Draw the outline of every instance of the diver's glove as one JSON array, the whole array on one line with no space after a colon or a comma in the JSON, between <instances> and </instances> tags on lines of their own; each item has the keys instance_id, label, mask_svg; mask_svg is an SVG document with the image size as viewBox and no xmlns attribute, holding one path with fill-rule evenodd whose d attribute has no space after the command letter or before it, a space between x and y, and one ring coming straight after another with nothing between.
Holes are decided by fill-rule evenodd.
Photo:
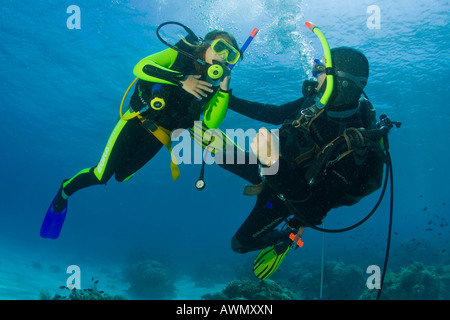
<instances>
[{"instance_id":1,"label":"diver's glove","mask_svg":"<svg viewBox=\"0 0 450 320\"><path fill-rule=\"evenodd\" d=\"M303 82L302 91L303 96L308 97L313 97L317 92L316 87L317 89L318 83L318 82L314 80L306 80Z\"/></svg>"}]
</instances>

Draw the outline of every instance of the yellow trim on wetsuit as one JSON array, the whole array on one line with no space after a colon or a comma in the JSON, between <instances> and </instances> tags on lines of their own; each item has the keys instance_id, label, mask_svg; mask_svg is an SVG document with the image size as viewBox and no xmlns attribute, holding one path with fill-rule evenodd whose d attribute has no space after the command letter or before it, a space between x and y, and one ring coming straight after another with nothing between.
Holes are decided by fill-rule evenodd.
<instances>
[{"instance_id":1,"label":"yellow trim on wetsuit","mask_svg":"<svg viewBox=\"0 0 450 320\"><path fill-rule=\"evenodd\" d=\"M63 190L69 183L71 183L74 178L82 174L88 173L90 169L91 168L87 168L85 169L84 169L79 172L70 179L64 182L63 182L62 186Z\"/></svg>"},{"instance_id":2,"label":"yellow trim on wetsuit","mask_svg":"<svg viewBox=\"0 0 450 320\"><path fill-rule=\"evenodd\" d=\"M120 118L112 132L109 138L101 158L94 170L94 174L100 182L102 178L107 164L112 151L114 145L120 133L127 122L127 120L122 120L124 119ZM125 114L124 116L126 116L130 113L129 109Z\"/></svg>"},{"instance_id":3,"label":"yellow trim on wetsuit","mask_svg":"<svg viewBox=\"0 0 450 320\"><path fill-rule=\"evenodd\" d=\"M166 79L159 78L155 76L151 76L144 72L144 68L149 65L175 76L182 76L180 72L170 69L175 62L178 56L178 52L173 49L169 48L153 54L139 61L133 71L134 75L140 79L151 82L175 85L179 85ZM228 105L229 97L229 93L226 93L219 90L207 103L204 108L204 121L208 128L213 129L218 128L225 117ZM137 115L136 113L127 118L129 119ZM125 119L127 117L121 117Z\"/></svg>"},{"instance_id":4,"label":"yellow trim on wetsuit","mask_svg":"<svg viewBox=\"0 0 450 320\"><path fill-rule=\"evenodd\" d=\"M134 75L140 79L151 82L168 84L173 85L178 85L178 84L159 78L146 74L143 70L145 66L150 65L167 72L171 73L175 76L181 76L180 72L170 69L173 65L179 53L173 49L169 48L162 51L153 54L144 58L138 62L133 71Z\"/></svg>"},{"instance_id":5,"label":"yellow trim on wetsuit","mask_svg":"<svg viewBox=\"0 0 450 320\"><path fill-rule=\"evenodd\" d=\"M209 129L215 129L219 127L223 120L226 114L229 100L229 93L218 90L212 98L208 102L205 106L204 117L204 122Z\"/></svg>"}]
</instances>

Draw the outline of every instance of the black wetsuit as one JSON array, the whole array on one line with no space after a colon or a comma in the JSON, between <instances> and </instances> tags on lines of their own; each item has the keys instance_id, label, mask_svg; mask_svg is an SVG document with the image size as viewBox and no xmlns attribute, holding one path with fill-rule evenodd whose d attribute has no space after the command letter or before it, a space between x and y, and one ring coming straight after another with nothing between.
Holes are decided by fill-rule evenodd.
<instances>
[{"instance_id":1,"label":"black wetsuit","mask_svg":"<svg viewBox=\"0 0 450 320\"><path fill-rule=\"evenodd\" d=\"M295 101L279 106L252 102L231 96L229 103L229 108L248 117L271 124L284 124L280 129L280 150L279 169L276 175L264 177L270 181L270 185L266 184L263 190L257 197L255 206L248 217L233 237L232 242L233 251L243 253L264 248L287 238L286 234L274 229L293 214L279 197L281 193L295 208L309 224L318 225L331 209L341 205L350 205L356 202L370 190L371 192L380 187L383 173L383 153L368 151L359 158L355 156L348 156L329 166L325 174L321 175L322 181L310 187L304 177L307 165L294 165L295 157L310 148L309 142L303 140L299 130L292 127L292 121L297 119L301 110L312 105L312 99L301 98ZM375 125L368 122L367 111L370 103L362 103L357 113L344 119L335 119L328 117L325 112L318 123L323 129L323 141L330 141L341 134L347 127L366 128ZM225 169L236 174L255 185L263 181L259 173L260 166L247 163L242 165L220 165ZM296 227L304 225L294 217L290 224Z\"/></svg>"}]
</instances>

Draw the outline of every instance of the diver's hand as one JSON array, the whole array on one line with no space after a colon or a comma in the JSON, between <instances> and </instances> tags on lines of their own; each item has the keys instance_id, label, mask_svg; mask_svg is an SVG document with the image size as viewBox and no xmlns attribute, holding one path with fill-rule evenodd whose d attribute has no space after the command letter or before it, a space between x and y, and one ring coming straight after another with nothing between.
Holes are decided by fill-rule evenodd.
<instances>
[{"instance_id":1,"label":"diver's hand","mask_svg":"<svg viewBox=\"0 0 450 320\"><path fill-rule=\"evenodd\" d=\"M313 97L317 92L317 90L318 82L314 80L305 80L303 83L302 88L302 92L303 96L308 97Z\"/></svg>"},{"instance_id":2,"label":"diver's hand","mask_svg":"<svg viewBox=\"0 0 450 320\"><path fill-rule=\"evenodd\" d=\"M253 140L251 144L251 148L253 152L257 157L260 162L264 165L269 167L276 162L279 158L279 139L276 135L272 135L269 130L262 126L256 136Z\"/></svg>"},{"instance_id":3,"label":"diver's hand","mask_svg":"<svg viewBox=\"0 0 450 320\"><path fill-rule=\"evenodd\" d=\"M221 80L220 85L220 89L223 91L229 91L230 84L231 78L232 77L229 76L225 77Z\"/></svg>"},{"instance_id":4,"label":"diver's hand","mask_svg":"<svg viewBox=\"0 0 450 320\"><path fill-rule=\"evenodd\" d=\"M180 81L182 88L189 93L193 95L198 99L201 101L202 97L207 97L208 93L209 93L213 92L211 84L205 81L199 80L201 77L201 75L189 75L184 81Z\"/></svg>"},{"instance_id":5,"label":"diver's hand","mask_svg":"<svg viewBox=\"0 0 450 320\"><path fill-rule=\"evenodd\" d=\"M226 66L224 66L224 75L220 83L220 89L223 91L229 91L231 78L231 70Z\"/></svg>"}]
</instances>

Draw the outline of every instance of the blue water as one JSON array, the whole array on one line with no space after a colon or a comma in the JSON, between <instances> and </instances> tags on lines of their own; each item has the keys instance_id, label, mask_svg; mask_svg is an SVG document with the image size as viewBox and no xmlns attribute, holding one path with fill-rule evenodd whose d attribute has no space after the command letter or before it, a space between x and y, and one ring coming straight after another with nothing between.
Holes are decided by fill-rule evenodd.
<instances>
[{"instance_id":1,"label":"blue water","mask_svg":"<svg viewBox=\"0 0 450 320\"><path fill-rule=\"evenodd\" d=\"M448 84L450 79L449 28L449 6L446 0L419 1L376 1L380 11L380 28L369 29L367 9L374 1L274 0L205 1L157 0L26 1L3 0L0 13L1 50L2 67L0 92L2 115L0 119L1 169L0 198L0 268L17 256L24 258L18 264L45 263L50 260L64 269L69 265L124 265L135 255L162 261L175 274L188 274L200 265L250 269L254 254L241 255L231 252L230 239L251 210L255 199L241 195L245 182L213 165L206 168L207 188L200 193L193 187L201 167L197 165L180 165L181 177L172 183L168 165L169 155L164 149L130 181L120 184L112 179L107 185L82 190L70 199L68 216L60 238L56 241L39 238L40 224L61 180L97 163L118 116L119 104L125 90L134 77L131 70L141 58L166 48L156 37L155 30L160 23L170 20L183 22L201 36L213 29L225 29L233 33L242 45L254 27L261 30L246 52L245 59L233 69L232 85L235 96L261 102L282 103L299 98L302 82L308 77L312 58L323 56L320 42L303 24L312 20L325 33L331 46L351 46L363 51L369 59L371 71L366 91L379 113L387 113L391 119L404 122L401 129L391 131L390 140L394 171L394 216L390 268L397 270L412 259L436 266L449 263L449 199L448 184L450 180L448 139L450 119ZM388 228L389 204L387 195L377 214L357 230L325 237L325 259L347 261L363 266L382 265ZM331 212L326 221L328 227L343 227L357 221L371 209L378 197L378 192L355 206ZM286 264L296 261L319 261L323 234L308 229L304 236L305 247L288 256ZM229 111L221 128L259 128L263 124ZM79 6L81 13L81 29L68 29L66 23L70 15L66 10L72 4ZM19 295L0 282L0 299L18 299L38 296L35 292ZM40 278L41 268L28 268L28 277ZM54 284L55 289L63 283L68 275L62 274ZM0 280L8 277L3 268ZM426 244L428 250L418 250Z\"/></svg>"}]
</instances>

